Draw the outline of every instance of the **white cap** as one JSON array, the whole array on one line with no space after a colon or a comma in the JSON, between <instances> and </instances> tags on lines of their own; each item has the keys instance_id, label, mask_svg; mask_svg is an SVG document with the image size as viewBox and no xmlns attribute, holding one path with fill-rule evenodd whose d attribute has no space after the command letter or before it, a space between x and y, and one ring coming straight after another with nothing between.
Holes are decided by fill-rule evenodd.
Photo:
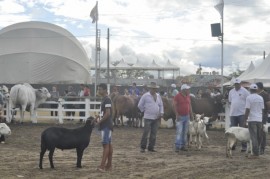
<instances>
[{"instance_id":1,"label":"white cap","mask_svg":"<svg viewBox=\"0 0 270 179\"><path fill-rule=\"evenodd\" d=\"M190 89L190 86L186 85L188 84L184 84L181 86L181 90Z\"/></svg>"},{"instance_id":2,"label":"white cap","mask_svg":"<svg viewBox=\"0 0 270 179\"><path fill-rule=\"evenodd\" d=\"M234 80L234 84L237 84L235 83L240 84L241 82L241 80L237 78Z\"/></svg>"},{"instance_id":3,"label":"white cap","mask_svg":"<svg viewBox=\"0 0 270 179\"><path fill-rule=\"evenodd\" d=\"M172 89L173 88L176 88L176 84L171 84Z\"/></svg>"},{"instance_id":4,"label":"white cap","mask_svg":"<svg viewBox=\"0 0 270 179\"><path fill-rule=\"evenodd\" d=\"M258 89L258 86L255 84L251 84L250 87L250 89Z\"/></svg>"}]
</instances>

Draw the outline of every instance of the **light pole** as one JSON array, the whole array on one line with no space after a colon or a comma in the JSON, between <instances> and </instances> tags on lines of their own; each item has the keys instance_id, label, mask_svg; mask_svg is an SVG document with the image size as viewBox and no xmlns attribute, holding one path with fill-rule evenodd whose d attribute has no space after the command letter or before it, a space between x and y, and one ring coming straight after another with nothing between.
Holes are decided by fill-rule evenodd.
<instances>
[{"instance_id":1,"label":"light pole","mask_svg":"<svg viewBox=\"0 0 270 179\"><path fill-rule=\"evenodd\" d=\"M224 34L224 24L223 20L224 4L224 0L220 0L220 2L214 6L216 10L220 13L221 19L221 36L218 37L218 39L221 43L221 75L222 79L221 80L221 92L223 95L223 85L224 81L223 76L223 50Z\"/></svg>"}]
</instances>

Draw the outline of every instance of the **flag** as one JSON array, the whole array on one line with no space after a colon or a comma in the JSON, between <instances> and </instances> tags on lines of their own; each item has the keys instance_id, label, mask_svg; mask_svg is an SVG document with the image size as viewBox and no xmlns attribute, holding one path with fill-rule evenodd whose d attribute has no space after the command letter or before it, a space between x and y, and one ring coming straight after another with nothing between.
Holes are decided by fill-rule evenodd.
<instances>
[{"instance_id":1,"label":"flag","mask_svg":"<svg viewBox=\"0 0 270 179\"><path fill-rule=\"evenodd\" d=\"M98 21L98 10L97 3L93 9L92 9L90 13L90 17L92 18L92 23L96 23L94 22Z\"/></svg>"},{"instance_id":2,"label":"flag","mask_svg":"<svg viewBox=\"0 0 270 179\"><path fill-rule=\"evenodd\" d=\"M224 5L224 1L222 0L220 0L220 2L214 6L216 10L220 13L221 17L222 19L223 17L223 13Z\"/></svg>"}]
</instances>

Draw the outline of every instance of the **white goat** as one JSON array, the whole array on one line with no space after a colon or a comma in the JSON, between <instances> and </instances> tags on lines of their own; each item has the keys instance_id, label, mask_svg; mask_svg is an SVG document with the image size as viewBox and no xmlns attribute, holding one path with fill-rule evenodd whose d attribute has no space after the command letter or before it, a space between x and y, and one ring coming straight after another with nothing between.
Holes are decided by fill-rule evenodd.
<instances>
[{"instance_id":1,"label":"white goat","mask_svg":"<svg viewBox=\"0 0 270 179\"><path fill-rule=\"evenodd\" d=\"M4 123L0 123L0 143L5 143L5 135L11 135L11 131L9 127Z\"/></svg>"},{"instance_id":2,"label":"white goat","mask_svg":"<svg viewBox=\"0 0 270 179\"><path fill-rule=\"evenodd\" d=\"M253 154L252 149L252 142L250 138L250 134L248 128L238 127L230 127L230 128L226 130L225 135L227 138L226 155L226 157L228 157L232 158L232 149L236 144L237 141L242 142L247 142L247 145L246 156L248 156L248 152L251 151L251 154ZM263 128L264 132L268 132L268 129L269 125L264 125Z\"/></svg>"},{"instance_id":3,"label":"white goat","mask_svg":"<svg viewBox=\"0 0 270 179\"><path fill-rule=\"evenodd\" d=\"M196 114L195 117L195 119L189 123L188 140L188 145L190 146L193 140L192 140L194 135L195 137L195 144L199 150L201 149L202 145L202 138L204 137L207 141L208 144L208 136L206 132L206 125L204 125L208 122L209 118L205 118L204 115Z\"/></svg>"}]
</instances>

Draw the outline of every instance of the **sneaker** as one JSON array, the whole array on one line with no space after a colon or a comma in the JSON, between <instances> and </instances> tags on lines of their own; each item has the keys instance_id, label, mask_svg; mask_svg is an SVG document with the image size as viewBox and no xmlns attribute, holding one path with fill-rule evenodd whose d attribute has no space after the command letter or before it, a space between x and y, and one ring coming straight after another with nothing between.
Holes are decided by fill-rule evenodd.
<instances>
[{"instance_id":1,"label":"sneaker","mask_svg":"<svg viewBox=\"0 0 270 179\"><path fill-rule=\"evenodd\" d=\"M158 152L156 150L152 149L148 149L149 152Z\"/></svg>"},{"instance_id":2,"label":"sneaker","mask_svg":"<svg viewBox=\"0 0 270 179\"><path fill-rule=\"evenodd\" d=\"M188 151L185 147L181 147L180 150L183 151Z\"/></svg>"},{"instance_id":3,"label":"sneaker","mask_svg":"<svg viewBox=\"0 0 270 179\"><path fill-rule=\"evenodd\" d=\"M96 170L103 173L106 172L105 169L104 169L100 167L99 166Z\"/></svg>"},{"instance_id":4,"label":"sneaker","mask_svg":"<svg viewBox=\"0 0 270 179\"><path fill-rule=\"evenodd\" d=\"M145 152L145 149L141 148L140 152L143 153Z\"/></svg>"},{"instance_id":5,"label":"sneaker","mask_svg":"<svg viewBox=\"0 0 270 179\"><path fill-rule=\"evenodd\" d=\"M246 152L246 149L241 149L241 152Z\"/></svg>"}]
</instances>

